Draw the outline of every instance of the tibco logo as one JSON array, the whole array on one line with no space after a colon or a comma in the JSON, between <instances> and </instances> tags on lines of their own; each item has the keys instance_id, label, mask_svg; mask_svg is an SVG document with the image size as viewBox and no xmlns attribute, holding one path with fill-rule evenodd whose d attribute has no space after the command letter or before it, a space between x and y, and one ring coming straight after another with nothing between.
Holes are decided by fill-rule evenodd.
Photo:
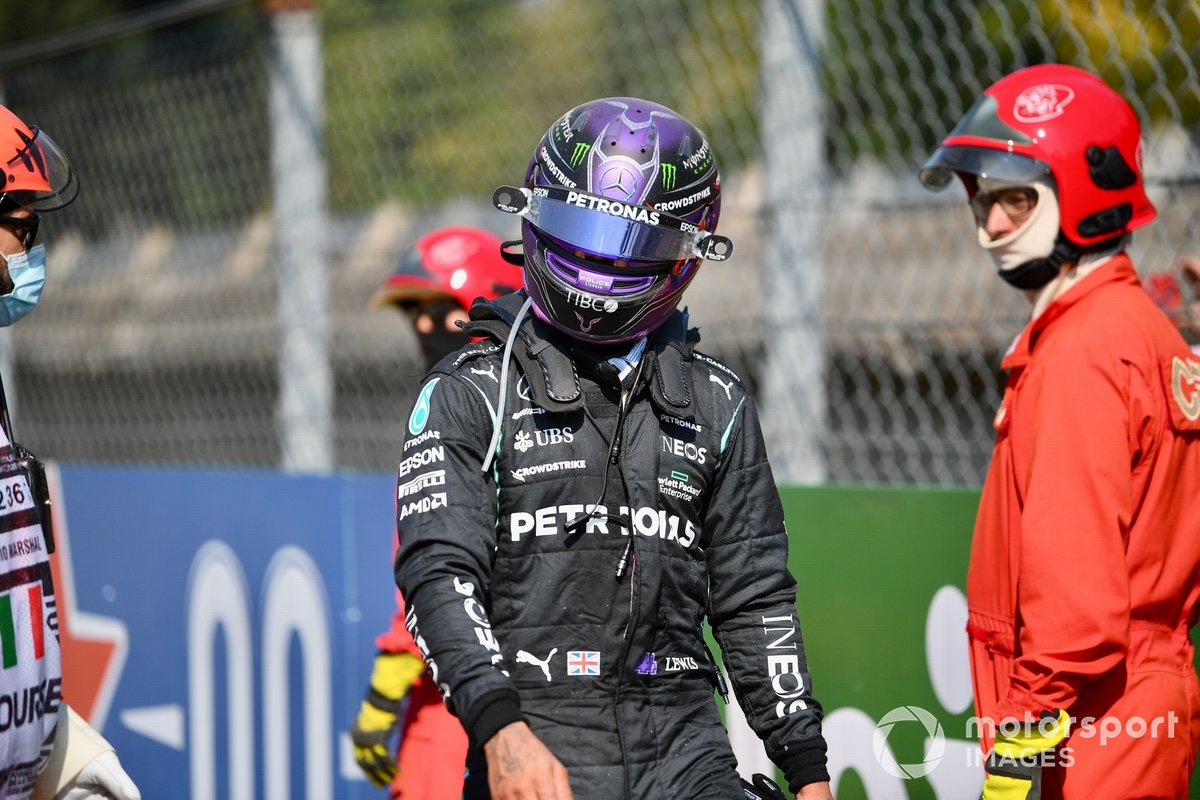
<instances>
[{"instance_id":1,"label":"tibco logo","mask_svg":"<svg viewBox=\"0 0 1200 800\"><path fill-rule=\"evenodd\" d=\"M607 299L593 296L570 290L567 291L568 301L581 308L596 311L602 311L610 314L616 312L619 306L618 302L612 298Z\"/></svg>"}]
</instances>

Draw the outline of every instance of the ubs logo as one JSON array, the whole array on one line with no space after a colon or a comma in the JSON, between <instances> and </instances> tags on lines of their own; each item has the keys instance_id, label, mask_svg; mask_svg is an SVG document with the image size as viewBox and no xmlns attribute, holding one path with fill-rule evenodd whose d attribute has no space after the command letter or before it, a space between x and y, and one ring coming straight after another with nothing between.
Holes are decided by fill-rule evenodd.
<instances>
[{"instance_id":1,"label":"ubs logo","mask_svg":"<svg viewBox=\"0 0 1200 800\"><path fill-rule=\"evenodd\" d=\"M514 448L523 453L535 447L542 447L573 442L575 429L569 427L554 427L535 430L532 438L527 431L519 431L514 438Z\"/></svg>"}]
</instances>

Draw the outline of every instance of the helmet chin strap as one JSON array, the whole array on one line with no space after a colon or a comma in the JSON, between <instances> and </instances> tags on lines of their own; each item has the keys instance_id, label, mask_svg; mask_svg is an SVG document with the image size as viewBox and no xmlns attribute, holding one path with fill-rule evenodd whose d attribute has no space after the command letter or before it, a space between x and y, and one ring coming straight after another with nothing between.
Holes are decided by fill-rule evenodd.
<instances>
[{"instance_id":1,"label":"helmet chin strap","mask_svg":"<svg viewBox=\"0 0 1200 800\"><path fill-rule=\"evenodd\" d=\"M522 239L502 241L500 253L503 260L518 267L525 267L525 256L523 252L518 252L509 249L524 243Z\"/></svg>"},{"instance_id":2,"label":"helmet chin strap","mask_svg":"<svg viewBox=\"0 0 1200 800\"><path fill-rule=\"evenodd\" d=\"M1024 290L1037 290L1044 287L1059 274L1063 263L1078 263L1083 251L1066 237L1060 230L1055 240L1054 247L1048 256L1027 261L1015 267L998 271L1000 277L1014 287Z\"/></svg>"}]
</instances>

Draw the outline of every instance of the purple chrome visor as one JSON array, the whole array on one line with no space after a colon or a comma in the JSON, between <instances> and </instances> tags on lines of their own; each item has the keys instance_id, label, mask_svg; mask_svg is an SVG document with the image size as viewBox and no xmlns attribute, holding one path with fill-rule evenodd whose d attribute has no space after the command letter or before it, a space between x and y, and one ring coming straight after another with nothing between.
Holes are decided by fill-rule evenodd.
<instances>
[{"instance_id":1,"label":"purple chrome visor","mask_svg":"<svg viewBox=\"0 0 1200 800\"><path fill-rule=\"evenodd\" d=\"M716 261L726 261L733 252L732 242L727 238L706 232L695 225L665 212L560 187L537 187L533 189L501 186L493 194L493 204L498 210L521 216L539 230L571 247L605 259L639 262L671 262L701 258ZM635 275L639 268L633 265L628 270ZM647 267L654 271L662 267Z\"/></svg>"}]
</instances>

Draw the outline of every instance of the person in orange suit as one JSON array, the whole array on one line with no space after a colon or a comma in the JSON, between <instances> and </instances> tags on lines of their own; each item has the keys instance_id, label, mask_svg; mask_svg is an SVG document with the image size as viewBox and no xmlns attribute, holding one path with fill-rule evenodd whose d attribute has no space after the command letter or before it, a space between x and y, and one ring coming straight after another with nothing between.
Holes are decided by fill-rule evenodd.
<instances>
[{"instance_id":1,"label":"person in orange suit","mask_svg":"<svg viewBox=\"0 0 1200 800\"><path fill-rule=\"evenodd\" d=\"M428 677L419 649L405 626L405 599L396 591L396 608L389 629L374 640L378 649L369 686L351 731L357 763L375 787L389 786L390 798L409 800L449 800L461 797L468 739L459 721L446 709L438 689ZM471 340L455 323L467 320L467 310L477 296L492 299L522 286L522 270L501 257L501 240L483 229L454 225L428 234L419 240L369 300L372 307L395 307L411 322L427 369ZM398 732L400 737L398 753L393 754L392 742Z\"/></svg>"},{"instance_id":2,"label":"person in orange suit","mask_svg":"<svg viewBox=\"0 0 1200 800\"><path fill-rule=\"evenodd\" d=\"M1008 374L1003 401L995 416L996 442L976 521L967 581L972 668L981 743L987 755L984 800L1019 798L1185 798L1200 739L1200 696L1189 633L1200 611L1200 361L1143 289L1126 250L1133 230L1150 223L1157 214L1143 187L1141 126L1128 103L1098 77L1068 65L1040 65L1016 71L989 87L923 166L920 179L929 188L945 187L957 175L967 191L980 245L991 255L1001 278L1027 295L1033 314L1001 362Z\"/></svg>"}]
</instances>

